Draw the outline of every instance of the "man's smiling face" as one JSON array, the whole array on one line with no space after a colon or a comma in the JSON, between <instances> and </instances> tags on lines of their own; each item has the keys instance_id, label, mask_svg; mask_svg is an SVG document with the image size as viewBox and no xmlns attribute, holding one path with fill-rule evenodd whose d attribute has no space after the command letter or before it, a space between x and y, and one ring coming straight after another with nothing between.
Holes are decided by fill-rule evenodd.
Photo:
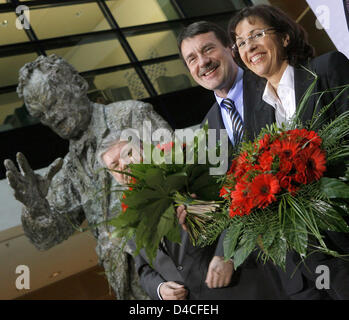
<instances>
[{"instance_id":1,"label":"man's smiling face","mask_svg":"<svg viewBox=\"0 0 349 320\"><path fill-rule=\"evenodd\" d=\"M181 46L181 52L187 66L193 78L198 84L207 89L215 91L216 94L221 97L225 97L232 85L234 81L236 73L236 66L233 59L232 49L229 47L225 47L217 38L213 32L209 32L194 36L194 37L183 39Z\"/></svg>"}]
</instances>

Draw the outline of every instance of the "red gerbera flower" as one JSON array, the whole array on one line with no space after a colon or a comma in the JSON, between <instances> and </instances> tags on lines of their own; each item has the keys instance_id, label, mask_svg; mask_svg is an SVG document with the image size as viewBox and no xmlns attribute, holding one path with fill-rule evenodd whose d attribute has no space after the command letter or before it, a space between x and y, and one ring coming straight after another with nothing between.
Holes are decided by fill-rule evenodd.
<instances>
[{"instance_id":1,"label":"red gerbera flower","mask_svg":"<svg viewBox=\"0 0 349 320\"><path fill-rule=\"evenodd\" d=\"M303 172L304 173L306 169L307 159L307 151L308 150L304 149L298 153L294 160L294 162L295 168L298 173L301 172Z\"/></svg>"},{"instance_id":2,"label":"red gerbera flower","mask_svg":"<svg viewBox=\"0 0 349 320\"><path fill-rule=\"evenodd\" d=\"M310 147L320 147L322 140L318 134L314 131L309 131L305 129L293 129L295 130L290 130L286 133L289 135L289 139L300 143L301 145L302 146L308 142Z\"/></svg>"},{"instance_id":3,"label":"red gerbera flower","mask_svg":"<svg viewBox=\"0 0 349 320\"><path fill-rule=\"evenodd\" d=\"M174 145L174 142L172 141L161 145L159 144L155 147L161 150L162 151L167 152L171 151Z\"/></svg>"},{"instance_id":4,"label":"red gerbera flower","mask_svg":"<svg viewBox=\"0 0 349 320\"><path fill-rule=\"evenodd\" d=\"M235 172L237 165L237 159L234 159L232 162L232 163L228 172L227 171L227 175L235 174L233 173Z\"/></svg>"},{"instance_id":5,"label":"red gerbera flower","mask_svg":"<svg viewBox=\"0 0 349 320\"><path fill-rule=\"evenodd\" d=\"M292 162L285 159L280 159L279 166L278 179L281 176L288 175L286 174L290 173L293 168L293 164Z\"/></svg>"},{"instance_id":6,"label":"red gerbera flower","mask_svg":"<svg viewBox=\"0 0 349 320\"><path fill-rule=\"evenodd\" d=\"M245 215L249 214L253 207L253 203L250 192L249 191L249 185L245 183L240 183L240 182L235 185L235 190L231 192L231 197L232 201L230 209L230 216L232 217L235 215Z\"/></svg>"},{"instance_id":7,"label":"red gerbera flower","mask_svg":"<svg viewBox=\"0 0 349 320\"><path fill-rule=\"evenodd\" d=\"M227 188L223 186L220 191L220 197L223 197L227 194L229 194L229 191L226 189Z\"/></svg>"},{"instance_id":8,"label":"red gerbera flower","mask_svg":"<svg viewBox=\"0 0 349 320\"><path fill-rule=\"evenodd\" d=\"M326 170L326 156L324 151L318 148L309 148L304 154L306 158L306 170L307 182L309 183L315 180L319 180L323 175L323 174Z\"/></svg>"},{"instance_id":9,"label":"red gerbera flower","mask_svg":"<svg viewBox=\"0 0 349 320\"><path fill-rule=\"evenodd\" d=\"M259 151L263 150L267 150L265 149L269 148L270 139L270 135L269 134L265 134L262 139L261 138L258 142L259 146Z\"/></svg>"},{"instance_id":10,"label":"red gerbera flower","mask_svg":"<svg viewBox=\"0 0 349 320\"><path fill-rule=\"evenodd\" d=\"M238 158L237 161L240 166L240 164L244 164L248 162L249 162L248 156L249 156L248 152L246 151L242 153L241 153Z\"/></svg>"},{"instance_id":11,"label":"red gerbera flower","mask_svg":"<svg viewBox=\"0 0 349 320\"><path fill-rule=\"evenodd\" d=\"M297 153L299 149L299 144L292 141L284 140L282 140L280 145L280 149L278 153L280 158L280 162L284 160L288 160L289 161L293 159Z\"/></svg>"},{"instance_id":12,"label":"red gerbera flower","mask_svg":"<svg viewBox=\"0 0 349 320\"><path fill-rule=\"evenodd\" d=\"M272 167L273 161L273 157L270 152L271 151L265 151L260 155L259 160L260 168L264 171L270 171Z\"/></svg>"},{"instance_id":13,"label":"red gerbera flower","mask_svg":"<svg viewBox=\"0 0 349 320\"><path fill-rule=\"evenodd\" d=\"M254 178L251 187L251 193L253 194L255 206L260 208L264 208L271 203L276 200L275 194L277 194L280 190L279 181L274 175L270 174L262 174Z\"/></svg>"},{"instance_id":14,"label":"red gerbera flower","mask_svg":"<svg viewBox=\"0 0 349 320\"><path fill-rule=\"evenodd\" d=\"M125 212L127 210L128 206L129 205L127 205L122 202L121 201L122 212ZM124 193L122 197L124 200L126 197Z\"/></svg>"},{"instance_id":15,"label":"red gerbera flower","mask_svg":"<svg viewBox=\"0 0 349 320\"><path fill-rule=\"evenodd\" d=\"M237 164L235 170L235 174L234 174L236 178L242 178L245 174L247 172L254 169L251 163L248 158L248 154L247 152L243 152L239 157L237 160Z\"/></svg>"}]
</instances>

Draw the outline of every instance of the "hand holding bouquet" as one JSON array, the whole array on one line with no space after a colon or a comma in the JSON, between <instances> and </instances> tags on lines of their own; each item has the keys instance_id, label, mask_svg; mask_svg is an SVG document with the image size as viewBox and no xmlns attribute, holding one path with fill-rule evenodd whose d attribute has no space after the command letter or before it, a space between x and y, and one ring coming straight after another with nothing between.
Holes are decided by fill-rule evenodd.
<instances>
[{"instance_id":1,"label":"hand holding bouquet","mask_svg":"<svg viewBox=\"0 0 349 320\"><path fill-rule=\"evenodd\" d=\"M193 245L200 245L201 241L206 244L211 243L216 239L211 235L216 232L218 237L220 230L226 226L229 219L220 210L220 203L225 202L219 199L219 186L215 177L209 174L210 164L198 164L199 145L205 145L205 153L208 152L206 146L207 127L204 127L197 135L192 145L188 146L189 152L193 157L192 161L188 161L188 155L182 144L173 142L156 146L150 145L152 153L159 151L162 158L167 158L167 162L144 161L138 164L130 164L127 170L121 173L131 177L131 182L127 185L128 190L124 191L121 201L122 212L109 222L116 228L113 235L127 240L134 239L137 247L135 255L143 248L151 264L161 241L165 237L170 241L180 243L180 228L176 215L176 207L182 204L186 205L188 213L187 220L187 230ZM191 198L190 193L195 193L200 200ZM184 161L176 162L179 156L184 156ZM206 231L207 226L212 224L209 234Z\"/></svg>"}]
</instances>

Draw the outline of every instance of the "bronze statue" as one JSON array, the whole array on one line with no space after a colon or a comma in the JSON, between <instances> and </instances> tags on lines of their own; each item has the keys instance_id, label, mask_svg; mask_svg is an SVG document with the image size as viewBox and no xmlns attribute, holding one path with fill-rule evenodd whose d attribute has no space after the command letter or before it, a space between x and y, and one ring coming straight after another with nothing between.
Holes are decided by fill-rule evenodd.
<instances>
[{"instance_id":1,"label":"bronze statue","mask_svg":"<svg viewBox=\"0 0 349 320\"><path fill-rule=\"evenodd\" d=\"M70 140L69 151L63 159L58 159L49 166L44 177L34 173L23 154L17 153L17 160L20 172L11 160L5 160L6 174L9 184L13 188L16 199L23 203L22 222L26 236L40 250L45 250L67 239L86 218L97 241L96 251L101 265L103 265L109 282L116 294L117 299L146 299L147 297L139 285L132 258L127 248L123 249L119 239L111 237L112 228L105 222L119 211L118 193L101 192L116 187L117 183L108 173L103 170L96 154L110 134L114 137L119 136L122 129L129 128L140 128L145 120L150 121L153 129L162 128L171 130L168 124L155 112L150 104L131 100L102 105L91 102L87 96L88 84L72 66L56 55L52 55L48 57L40 56L33 62L27 64L20 70L19 83L17 90L19 96L23 98L29 112L32 116L39 118L42 123L48 126L61 137ZM41 152L45 152L44 145Z\"/></svg>"}]
</instances>

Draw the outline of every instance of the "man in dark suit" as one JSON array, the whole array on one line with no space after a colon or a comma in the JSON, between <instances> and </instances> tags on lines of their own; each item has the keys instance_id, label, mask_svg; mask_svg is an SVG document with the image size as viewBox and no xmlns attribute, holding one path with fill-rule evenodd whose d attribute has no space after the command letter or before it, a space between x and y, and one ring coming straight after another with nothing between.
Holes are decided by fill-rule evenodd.
<instances>
[{"instance_id":1,"label":"man in dark suit","mask_svg":"<svg viewBox=\"0 0 349 320\"><path fill-rule=\"evenodd\" d=\"M348 262L330 257L320 253L314 253L307 258L305 263L301 263L301 257L294 252L288 252L286 272L279 270L281 285L278 298L291 299L349 299L349 286L345 285L344 279L349 277L349 269ZM252 139L257 136L262 128L275 121L275 108L261 100L267 81L257 77L246 70L243 77L243 104L242 113L245 132L245 137ZM342 54L338 52L332 52L314 59L304 65L319 76L313 89L313 93L348 84L349 66L348 59ZM301 67L297 67L294 71L294 84L296 105L298 106L303 95L314 80L314 76L308 71ZM335 92L332 91L322 95L320 102L318 101L319 95L312 95L300 119L305 123L321 108L331 102L339 91ZM210 110L204 121L208 120L209 127L219 129L227 128L227 123L220 100L216 93L217 101ZM326 232L326 237L329 247L342 253L349 253L349 242L347 236L336 232ZM328 121L349 109L348 91L343 93L327 111L324 116ZM316 271L317 266L326 265L331 269L331 288L327 290L319 290L316 286L316 280L319 275ZM273 267L268 265L272 281L280 285L278 277L274 273ZM218 250L222 249L223 233L217 246L216 254L219 254ZM336 168L336 174L332 168L327 168L337 177L340 170L343 174L343 168ZM180 223L184 222L184 208L180 208L183 212L179 212ZM256 251L249 256L248 261L255 261ZM189 53L189 63L193 59ZM194 62L198 58L194 56ZM245 273L243 265L241 269ZM254 285L251 281L250 286Z\"/></svg>"},{"instance_id":2,"label":"man in dark suit","mask_svg":"<svg viewBox=\"0 0 349 320\"><path fill-rule=\"evenodd\" d=\"M152 299L275 299L284 298L280 289L280 280L275 268L269 262L265 265L256 262L257 255L251 255L240 269L233 273L233 261L224 261L223 244L223 235L213 245L202 248L193 247L190 242L187 233L182 230L181 245L175 244L165 240L163 246L159 249L154 264L154 269L150 267L143 251L135 257L136 267L140 276L142 286ZM180 54L194 79L198 84L214 92L217 101L212 107L207 116L210 129L226 129L231 143L236 142L237 132L242 123L248 127L252 118L251 111L254 107L268 108L261 98L263 81L251 72L245 72L234 63L230 42L224 30L214 24L202 21L192 24L183 30L178 38L178 45ZM275 117L272 113L262 112L263 122L273 123ZM235 104L234 117L230 106L226 104L226 97Z\"/></svg>"}]
</instances>

